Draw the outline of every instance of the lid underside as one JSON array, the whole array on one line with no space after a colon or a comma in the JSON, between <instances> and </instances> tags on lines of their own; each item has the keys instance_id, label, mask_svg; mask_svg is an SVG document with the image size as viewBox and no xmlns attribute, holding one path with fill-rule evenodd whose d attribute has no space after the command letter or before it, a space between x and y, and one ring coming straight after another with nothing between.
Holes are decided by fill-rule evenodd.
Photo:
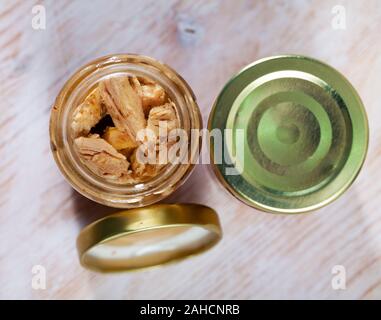
<instances>
[{"instance_id":1,"label":"lid underside","mask_svg":"<svg viewBox=\"0 0 381 320\"><path fill-rule=\"evenodd\" d=\"M135 209L127 210L108 216L89 225L82 230L76 241L81 263L84 267L101 272L109 272L128 271L152 267L176 261L204 251L212 247L220 240L222 233L218 217L215 211L205 206L193 204L159 204Z\"/></svg>"}]
</instances>

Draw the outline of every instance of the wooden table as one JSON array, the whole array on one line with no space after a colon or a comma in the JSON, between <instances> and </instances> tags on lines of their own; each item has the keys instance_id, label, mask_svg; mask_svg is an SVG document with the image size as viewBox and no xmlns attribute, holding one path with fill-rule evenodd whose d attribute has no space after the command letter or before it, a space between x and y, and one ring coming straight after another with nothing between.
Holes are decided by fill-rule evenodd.
<instances>
[{"instance_id":1,"label":"wooden table","mask_svg":"<svg viewBox=\"0 0 381 320\"><path fill-rule=\"evenodd\" d=\"M379 95L381 91L381 1L343 1L154 1L46 1L2 0L0 4L0 90L1 98L0 133L0 298L46 299L73 298L97 299L176 298L202 299L237 298L313 298L334 299L381 298L381 111ZM99 56L120 52L133 52L152 56L169 64L187 80L196 94L205 122L215 98L227 80L243 66L262 57L283 53L298 53L312 56L327 62L345 74L357 89L365 104L370 123L370 145L366 163L358 179L345 195L329 206L311 214L291 216L265 214L242 204L225 191L206 165L197 166L191 177L169 200L202 203L217 209L225 232L223 241L208 253L171 266L132 274L102 275L83 270L78 263L75 241L80 229L89 222L116 210L97 205L73 191L57 169L50 151L48 132L49 112L55 97L67 78L81 65ZM40 3L46 10L46 30L32 29L32 7ZM337 264L346 268L346 290L332 290L332 269ZM36 290L31 285L34 265L42 265L46 271L46 290ZM336 29L338 3L346 14L346 29Z\"/></svg>"}]
</instances>

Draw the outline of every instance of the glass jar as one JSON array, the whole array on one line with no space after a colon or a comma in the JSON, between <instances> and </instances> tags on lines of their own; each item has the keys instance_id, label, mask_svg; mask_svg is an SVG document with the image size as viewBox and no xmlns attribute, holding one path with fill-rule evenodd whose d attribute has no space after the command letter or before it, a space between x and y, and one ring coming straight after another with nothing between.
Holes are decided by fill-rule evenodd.
<instances>
[{"instance_id":1,"label":"glass jar","mask_svg":"<svg viewBox=\"0 0 381 320\"><path fill-rule=\"evenodd\" d=\"M144 77L152 80L164 88L170 99L174 102L179 120L180 128L185 130L190 138L191 129L202 129L202 121L200 113L194 94L183 78L168 66L154 59L142 55L126 54L119 54L102 57L80 68L65 84L57 97L51 113L50 129L51 147L55 159L61 171L74 188L84 196L99 203L114 207L125 208L132 208L144 206L155 203L173 193L185 180L189 175L199 155L201 143L201 138L195 139L188 139L188 151L186 155L187 159L178 163L169 163L153 178L141 183L131 184L119 184L105 179L94 174L81 162L73 146L73 138L71 134L70 120L75 109L98 84L102 80L109 77L122 75Z\"/></svg>"}]
</instances>

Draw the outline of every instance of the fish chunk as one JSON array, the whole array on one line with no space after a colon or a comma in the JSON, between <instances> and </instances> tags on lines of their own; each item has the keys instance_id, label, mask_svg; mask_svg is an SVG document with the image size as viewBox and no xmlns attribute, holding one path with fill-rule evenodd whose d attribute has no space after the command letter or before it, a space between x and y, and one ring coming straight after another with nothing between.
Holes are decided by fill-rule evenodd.
<instances>
[{"instance_id":1,"label":"fish chunk","mask_svg":"<svg viewBox=\"0 0 381 320\"><path fill-rule=\"evenodd\" d=\"M143 112L141 99L130 83L128 77L114 77L102 81L99 85L100 95L104 101L107 113L110 115L116 127L120 130L129 134L132 139L136 140L136 138L138 131L144 129L146 125L146 121Z\"/></svg>"}]
</instances>

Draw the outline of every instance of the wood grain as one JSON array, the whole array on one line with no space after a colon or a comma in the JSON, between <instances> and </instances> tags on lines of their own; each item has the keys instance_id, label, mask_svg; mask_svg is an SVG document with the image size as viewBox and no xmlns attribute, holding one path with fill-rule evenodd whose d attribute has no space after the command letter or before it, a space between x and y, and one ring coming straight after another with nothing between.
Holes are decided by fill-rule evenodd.
<instances>
[{"instance_id":1,"label":"wood grain","mask_svg":"<svg viewBox=\"0 0 381 320\"><path fill-rule=\"evenodd\" d=\"M381 176L381 109L379 103L381 76L381 1L335 1L331 0L297 1L106 1L5 1L0 2L0 138L0 298L45 299L107 299L168 298L197 299L244 298L370 299L381 298L381 212L380 208ZM367 109L370 127L370 145L366 163L358 179L346 194L329 206L311 214L292 216L266 214L247 207L228 194L216 180L208 167L203 165L197 167L185 185L167 200L204 203L214 208L219 212L224 231L223 241L208 253L172 266L145 272L105 276L86 271L79 266L75 248L76 235L85 224L115 210L100 206L76 194L60 174L50 154L48 132L49 112L55 97L67 78L81 65L102 55L120 52L133 52L152 56L169 64L185 78L195 91L205 122L214 99L228 79L246 64L265 56L283 53L298 53L312 56L327 62L344 73L357 89ZM36 4L45 5L47 17L46 30L35 30L31 27L32 7ZM347 271L347 289L336 291L331 287L333 265L344 265ZM31 284L33 265L44 265L47 273L47 289L33 290ZM338 31L332 28L332 8L339 3L346 9L347 29Z\"/></svg>"}]
</instances>

